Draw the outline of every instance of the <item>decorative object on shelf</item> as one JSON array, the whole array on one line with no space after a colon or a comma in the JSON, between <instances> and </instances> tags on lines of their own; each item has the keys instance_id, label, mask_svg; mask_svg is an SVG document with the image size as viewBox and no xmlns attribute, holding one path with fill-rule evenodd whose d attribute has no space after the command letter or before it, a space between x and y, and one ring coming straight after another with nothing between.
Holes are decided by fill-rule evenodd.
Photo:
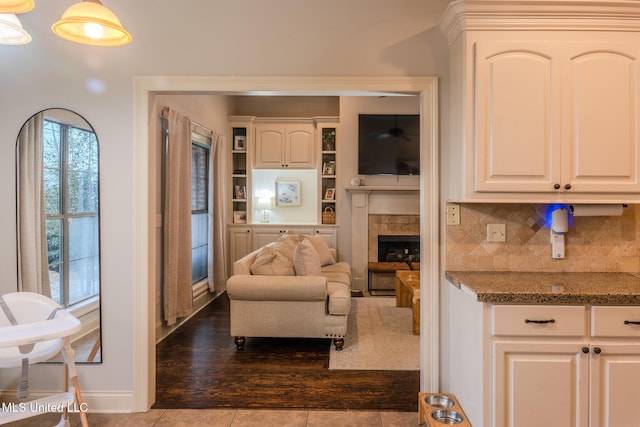
<instances>
[{"instance_id":1,"label":"decorative object on shelf","mask_svg":"<svg viewBox=\"0 0 640 427\"><path fill-rule=\"evenodd\" d=\"M234 188L234 195L235 199L246 199L246 190L245 186L237 185L235 185Z\"/></svg>"},{"instance_id":2,"label":"decorative object on shelf","mask_svg":"<svg viewBox=\"0 0 640 427\"><path fill-rule=\"evenodd\" d=\"M352 186L358 186L362 185L362 182L360 178L356 177L353 177L350 182Z\"/></svg>"},{"instance_id":3,"label":"decorative object on shelf","mask_svg":"<svg viewBox=\"0 0 640 427\"><path fill-rule=\"evenodd\" d=\"M261 210L263 213L263 218L261 219L261 223L269 223L268 212L272 208L272 204L271 197L265 197L259 196L257 199L257 210Z\"/></svg>"},{"instance_id":4,"label":"decorative object on shelf","mask_svg":"<svg viewBox=\"0 0 640 427\"><path fill-rule=\"evenodd\" d=\"M322 213L322 224L335 224L336 220L336 216L334 208L330 206L326 206L328 207L325 207Z\"/></svg>"},{"instance_id":5,"label":"decorative object on shelf","mask_svg":"<svg viewBox=\"0 0 640 427\"><path fill-rule=\"evenodd\" d=\"M322 135L322 151L335 151L336 131L332 128L324 128Z\"/></svg>"},{"instance_id":6,"label":"decorative object on shelf","mask_svg":"<svg viewBox=\"0 0 640 427\"><path fill-rule=\"evenodd\" d=\"M235 135L234 138L234 142L233 149L236 151L246 151L246 136L242 135Z\"/></svg>"},{"instance_id":7,"label":"decorative object on shelf","mask_svg":"<svg viewBox=\"0 0 640 427\"><path fill-rule=\"evenodd\" d=\"M20 45L29 43L32 39L28 32L23 28L19 19L13 14L0 14L0 45Z\"/></svg>"},{"instance_id":8,"label":"decorative object on shelf","mask_svg":"<svg viewBox=\"0 0 640 427\"><path fill-rule=\"evenodd\" d=\"M323 175L335 175L335 161L325 161L323 165Z\"/></svg>"},{"instance_id":9,"label":"decorative object on shelf","mask_svg":"<svg viewBox=\"0 0 640 427\"><path fill-rule=\"evenodd\" d=\"M77 43L98 46L119 46L127 44L133 40L131 36L123 27L118 17L98 0L85 0L71 6L65 11L60 20L53 24L52 31L61 38Z\"/></svg>"},{"instance_id":10,"label":"decorative object on shelf","mask_svg":"<svg viewBox=\"0 0 640 427\"><path fill-rule=\"evenodd\" d=\"M275 185L276 195L276 205L282 207L292 207L301 205L301 197L300 193L301 181L276 181Z\"/></svg>"},{"instance_id":11,"label":"decorative object on shelf","mask_svg":"<svg viewBox=\"0 0 640 427\"><path fill-rule=\"evenodd\" d=\"M0 0L0 14L19 14L28 12L32 10L35 6L34 0Z\"/></svg>"},{"instance_id":12,"label":"decorative object on shelf","mask_svg":"<svg viewBox=\"0 0 640 427\"><path fill-rule=\"evenodd\" d=\"M247 223L247 220L246 211L234 211L233 214L233 223L238 224L243 224Z\"/></svg>"},{"instance_id":13,"label":"decorative object on shelf","mask_svg":"<svg viewBox=\"0 0 640 427\"><path fill-rule=\"evenodd\" d=\"M324 198L326 200L334 200L335 198L335 188L329 187L330 188L326 188Z\"/></svg>"}]
</instances>

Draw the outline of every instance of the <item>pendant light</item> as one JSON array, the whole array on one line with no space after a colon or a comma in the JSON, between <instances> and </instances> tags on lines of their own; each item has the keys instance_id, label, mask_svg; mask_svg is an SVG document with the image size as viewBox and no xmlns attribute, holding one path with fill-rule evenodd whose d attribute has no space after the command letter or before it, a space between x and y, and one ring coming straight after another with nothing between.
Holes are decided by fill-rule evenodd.
<instances>
[{"instance_id":1,"label":"pendant light","mask_svg":"<svg viewBox=\"0 0 640 427\"><path fill-rule=\"evenodd\" d=\"M52 29L55 34L62 38L78 43L99 46L119 46L127 44L131 41L131 36L122 26L121 22L113 12L102 4L99 0L85 0L71 6L65 11L60 20L53 24Z\"/></svg>"},{"instance_id":2,"label":"pendant light","mask_svg":"<svg viewBox=\"0 0 640 427\"><path fill-rule=\"evenodd\" d=\"M18 14L27 12L33 9L35 5L33 0L0 0L0 14Z\"/></svg>"},{"instance_id":3,"label":"pendant light","mask_svg":"<svg viewBox=\"0 0 640 427\"><path fill-rule=\"evenodd\" d=\"M20 45L29 43L32 39L30 35L24 30L20 21L14 14L0 14L0 44L7 45Z\"/></svg>"}]
</instances>

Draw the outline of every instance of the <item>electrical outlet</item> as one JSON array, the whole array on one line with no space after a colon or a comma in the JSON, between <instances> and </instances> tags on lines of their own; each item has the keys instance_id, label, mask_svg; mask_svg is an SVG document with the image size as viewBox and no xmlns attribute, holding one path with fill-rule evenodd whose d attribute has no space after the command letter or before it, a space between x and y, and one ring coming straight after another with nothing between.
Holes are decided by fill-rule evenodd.
<instances>
[{"instance_id":1,"label":"electrical outlet","mask_svg":"<svg viewBox=\"0 0 640 427\"><path fill-rule=\"evenodd\" d=\"M460 209L459 205L455 204L447 204L446 209L446 224L449 225L460 225Z\"/></svg>"},{"instance_id":2,"label":"electrical outlet","mask_svg":"<svg viewBox=\"0 0 640 427\"><path fill-rule=\"evenodd\" d=\"M487 224L487 242L498 242L498 243L506 241L506 224Z\"/></svg>"}]
</instances>

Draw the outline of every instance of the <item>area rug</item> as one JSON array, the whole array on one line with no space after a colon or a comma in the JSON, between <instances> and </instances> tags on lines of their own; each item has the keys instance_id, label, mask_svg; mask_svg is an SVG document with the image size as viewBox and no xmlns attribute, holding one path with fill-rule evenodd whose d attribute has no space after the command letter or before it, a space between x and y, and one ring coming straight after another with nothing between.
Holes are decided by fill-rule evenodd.
<instances>
[{"instance_id":1,"label":"area rug","mask_svg":"<svg viewBox=\"0 0 640 427\"><path fill-rule=\"evenodd\" d=\"M395 297L364 297L362 298L352 298L352 307L348 322L347 333L343 350L337 352L332 345L330 354L329 369L345 370L419 370L420 366L419 355L419 335L412 335L412 309L405 307L395 307Z\"/></svg>"}]
</instances>

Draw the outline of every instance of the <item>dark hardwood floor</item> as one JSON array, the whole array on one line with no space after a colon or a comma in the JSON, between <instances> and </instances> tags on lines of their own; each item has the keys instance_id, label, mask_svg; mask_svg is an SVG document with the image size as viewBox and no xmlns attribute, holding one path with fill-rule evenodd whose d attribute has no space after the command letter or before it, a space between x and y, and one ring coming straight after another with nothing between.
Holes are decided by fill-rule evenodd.
<instances>
[{"instance_id":1,"label":"dark hardwood floor","mask_svg":"<svg viewBox=\"0 0 640 427\"><path fill-rule=\"evenodd\" d=\"M248 338L244 350L237 350L230 335L229 322L229 301L225 292L157 346L156 402L152 408L225 408L358 410L399 411L417 411L417 394L419 390L419 371L328 370L331 339L311 339Z\"/></svg>"}]
</instances>

